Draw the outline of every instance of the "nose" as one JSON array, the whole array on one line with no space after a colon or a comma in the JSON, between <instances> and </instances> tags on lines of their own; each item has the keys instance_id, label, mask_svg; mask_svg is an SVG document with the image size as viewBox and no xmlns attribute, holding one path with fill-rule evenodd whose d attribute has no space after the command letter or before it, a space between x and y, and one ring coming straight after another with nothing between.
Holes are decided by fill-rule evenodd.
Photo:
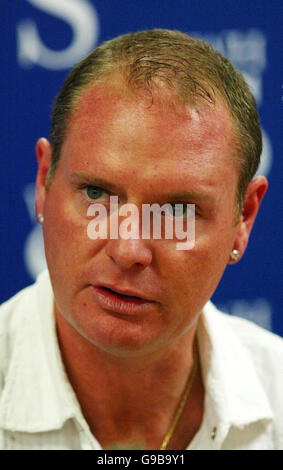
<instances>
[{"instance_id":1,"label":"nose","mask_svg":"<svg viewBox=\"0 0 283 470\"><path fill-rule=\"evenodd\" d=\"M152 260L152 252L150 248L145 244L144 240L138 239L112 239L114 240L109 240L106 246L106 253L120 269L125 270L135 267L140 268L144 268L151 264Z\"/></svg>"}]
</instances>

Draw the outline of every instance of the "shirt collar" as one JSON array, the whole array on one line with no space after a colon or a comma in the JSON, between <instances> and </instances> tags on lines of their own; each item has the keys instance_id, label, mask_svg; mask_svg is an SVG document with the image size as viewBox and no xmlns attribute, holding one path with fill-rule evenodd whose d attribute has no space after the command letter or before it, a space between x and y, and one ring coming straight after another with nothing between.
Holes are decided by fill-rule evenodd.
<instances>
[{"instance_id":1,"label":"shirt collar","mask_svg":"<svg viewBox=\"0 0 283 470\"><path fill-rule=\"evenodd\" d=\"M85 423L75 394L69 382L63 365L57 340L56 329L53 311L53 293L48 273L46 270L39 277L35 285L26 290L26 294L19 306L18 319L13 335L12 354L4 388L0 402L0 425L5 429L23 432L43 432L61 428L67 419L74 418L85 428ZM199 323L198 336L201 354L202 371L206 390L205 397L205 411L206 419L211 426L221 423L226 430L232 425L242 426L258 420L272 418L272 413L269 403L257 376L250 358L223 315L209 302L205 307ZM19 402L25 403L23 407L19 406Z\"/></svg>"}]
</instances>

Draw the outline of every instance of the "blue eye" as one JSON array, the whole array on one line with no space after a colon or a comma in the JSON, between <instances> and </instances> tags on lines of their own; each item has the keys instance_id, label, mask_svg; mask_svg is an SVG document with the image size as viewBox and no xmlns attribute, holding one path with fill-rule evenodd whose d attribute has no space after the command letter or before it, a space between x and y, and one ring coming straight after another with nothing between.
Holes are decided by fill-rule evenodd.
<instances>
[{"instance_id":1,"label":"blue eye","mask_svg":"<svg viewBox=\"0 0 283 470\"><path fill-rule=\"evenodd\" d=\"M177 203L175 204L170 204L169 212L171 216L180 218L186 216L187 212L187 204Z\"/></svg>"},{"instance_id":2,"label":"blue eye","mask_svg":"<svg viewBox=\"0 0 283 470\"><path fill-rule=\"evenodd\" d=\"M170 216L175 218L182 219L189 218L197 216L197 214L195 211L195 204L187 203L169 203L167 209Z\"/></svg>"},{"instance_id":3,"label":"blue eye","mask_svg":"<svg viewBox=\"0 0 283 470\"><path fill-rule=\"evenodd\" d=\"M86 189L86 193L87 195L90 199L95 200L99 199L104 195L105 197L105 190L102 189L98 187L94 186L87 186Z\"/></svg>"}]
</instances>

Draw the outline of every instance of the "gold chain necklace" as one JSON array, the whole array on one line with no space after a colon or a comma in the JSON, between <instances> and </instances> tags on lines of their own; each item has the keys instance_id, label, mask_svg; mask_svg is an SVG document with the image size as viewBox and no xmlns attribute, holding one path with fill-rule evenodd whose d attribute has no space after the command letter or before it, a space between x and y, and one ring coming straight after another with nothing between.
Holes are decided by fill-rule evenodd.
<instances>
[{"instance_id":1,"label":"gold chain necklace","mask_svg":"<svg viewBox=\"0 0 283 470\"><path fill-rule=\"evenodd\" d=\"M196 345L194 345L193 356L193 365L192 370L188 377L187 382L179 403L177 410L175 414L171 425L169 429L164 438L159 450L166 450L167 446L173 435L180 418L183 411L193 384L197 369L197 350Z\"/></svg>"}]
</instances>

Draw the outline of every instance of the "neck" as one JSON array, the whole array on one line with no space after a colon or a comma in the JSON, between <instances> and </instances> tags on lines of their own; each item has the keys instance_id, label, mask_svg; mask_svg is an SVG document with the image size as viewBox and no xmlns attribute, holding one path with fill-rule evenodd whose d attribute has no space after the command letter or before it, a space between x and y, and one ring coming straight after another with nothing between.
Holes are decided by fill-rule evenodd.
<instances>
[{"instance_id":1,"label":"neck","mask_svg":"<svg viewBox=\"0 0 283 470\"><path fill-rule=\"evenodd\" d=\"M193 365L193 346L196 327L179 338L178 342L165 349L133 357L122 357L108 353L93 345L75 330L63 317L60 313L56 312L57 329L60 348L67 373L81 406L84 415L93 433L103 446L108 447L118 442L127 442L123 445L135 442L140 442L148 448L158 448L171 423L173 417ZM199 373L197 382L201 381Z\"/></svg>"}]
</instances>

